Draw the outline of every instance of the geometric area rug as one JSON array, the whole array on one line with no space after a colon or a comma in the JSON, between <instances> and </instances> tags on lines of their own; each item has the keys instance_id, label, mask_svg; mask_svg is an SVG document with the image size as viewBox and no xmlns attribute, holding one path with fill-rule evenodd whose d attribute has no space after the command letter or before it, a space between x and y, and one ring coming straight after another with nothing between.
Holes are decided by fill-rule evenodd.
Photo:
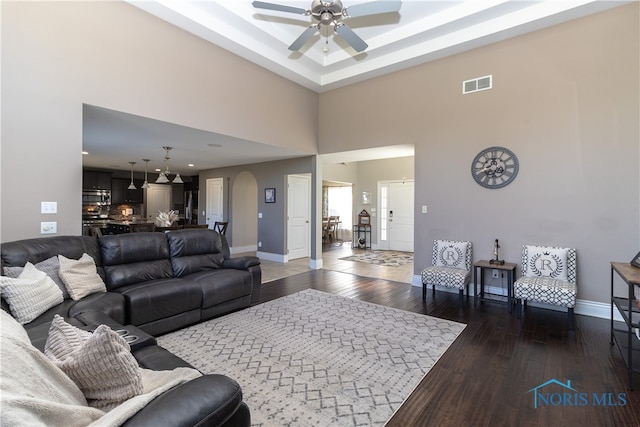
<instances>
[{"instance_id":1,"label":"geometric area rug","mask_svg":"<svg viewBox=\"0 0 640 427\"><path fill-rule=\"evenodd\" d=\"M353 255L345 257L339 259L366 263L387 266L400 266L413 263L414 258L412 252L381 250L376 250L374 251L369 251L357 253Z\"/></svg>"},{"instance_id":2,"label":"geometric area rug","mask_svg":"<svg viewBox=\"0 0 640 427\"><path fill-rule=\"evenodd\" d=\"M250 408L252 426L383 426L392 416L464 328L464 324L312 290L305 290L293 294L176 331L158 338L159 344L179 356L204 373L224 374L236 380L242 388L244 400Z\"/></svg>"}]
</instances>

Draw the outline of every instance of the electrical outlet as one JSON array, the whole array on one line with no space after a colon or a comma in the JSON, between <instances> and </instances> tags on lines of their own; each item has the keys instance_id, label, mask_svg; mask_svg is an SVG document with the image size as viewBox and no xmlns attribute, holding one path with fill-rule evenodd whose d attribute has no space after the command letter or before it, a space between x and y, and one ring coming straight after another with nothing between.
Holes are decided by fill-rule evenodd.
<instances>
[{"instance_id":1,"label":"electrical outlet","mask_svg":"<svg viewBox=\"0 0 640 427\"><path fill-rule=\"evenodd\" d=\"M41 222L41 234L53 234L57 233L57 222Z\"/></svg>"},{"instance_id":2,"label":"electrical outlet","mask_svg":"<svg viewBox=\"0 0 640 427\"><path fill-rule=\"evenodd\" d=\"M262 243L260 240L258 243L258 247L261 248L262 247Z\"/></svg>"},{"instance_id":3,"label":"electrical outlet","mask_svg":"<svg viewBox=\"0 0 640 427\"><path fill-rule=\"evenodd\" d=\"M495 278L499 278L499 270L495 269L493 269L492 272L492 277Z\"/></svg>"}]
</instances>

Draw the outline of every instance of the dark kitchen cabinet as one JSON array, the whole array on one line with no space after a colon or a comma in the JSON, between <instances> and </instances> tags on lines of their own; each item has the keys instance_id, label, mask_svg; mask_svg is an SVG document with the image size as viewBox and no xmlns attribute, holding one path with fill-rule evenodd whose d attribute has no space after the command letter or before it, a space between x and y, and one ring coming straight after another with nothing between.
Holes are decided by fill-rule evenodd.
<instances>
[{"instance_id":1,"label":"dark kitchen cabinet","mask_svg":"<svg viewBox=\"0 0 640 427\"><path fill-rule=\"evenodd\" d=\"M83 189L89 189L112 190L112 177L111 173L107 172L103 172L87 170L83 170Z\"/></svg>"},{"instance_id":2,"label":"dark kitchen cabinet","mask_svg":"<svg viewBox=\"0 0 640 427\"><path fill-rule=\"evenodd\" d=\"M114 178L112 181L112 204L134 203L139 204L143 203L144 195L144 191L142 187L144 180L134 179L134 185L136 186L136 190L129 190L128 187L131 181L128 179Z\"/></svg>"}]
</instances>

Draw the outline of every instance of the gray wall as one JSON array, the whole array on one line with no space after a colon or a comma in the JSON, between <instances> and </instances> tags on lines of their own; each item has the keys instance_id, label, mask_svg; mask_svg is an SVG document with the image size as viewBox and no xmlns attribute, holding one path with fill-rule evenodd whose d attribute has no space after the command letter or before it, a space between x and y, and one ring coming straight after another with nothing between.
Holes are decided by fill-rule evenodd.
<instances>
[{"instance_id":1,"label":"gray wall","mask_svg":"<svg viewBox=\"0 0 640 427\"><path fill-rule=\"evenodd\" d=\"M82 107L85 103L277 146L288 147L313 156L317 151L318 107L317 94L162 21L124 2L2 2L1 26L2 68L2 151L0 179L1 208L0 240L8 241L39 236L40 221L58 221L58 235L81 233ZM40 201L58 201L58 215L40 215Z\"/></svg>"},{"instance_id":2,"label":"gray wall","mask_svg":"<svg viewBox=\"0 0 640 427\"><path fill-rule=\"evenodd\" d=\"M628 261L639 249L640 232L639 115L639 58L638 7L636 3L430 63L320 95L320 122L333 124L319 128L321 154L344 149L347 144L353 149L407 143L415 143L416 212L415 217L415 274L429 264L432 242L436 238L468 239L474 243L474 260L491 258L494 238L500 238L503 258L519 263L522 244L562 245L578 248L579 299L606 302L609 297L609 260ZM498 144L514 150L520 161L520 172L513 184L493 191L476 185L470 174L471 161L481 149ZM469 95L461 95L462 80L493 74L494 89ZM427 204L429 214L418 213L421 205Z\"/></svg>"},{"instance_id":3,"label":"gray wall","mask_svg":"<svg viewBox=\"0 0 640 427\"><path fill-rule=\"evenodd\" d=\"M287 175L295 174L312 173L312 157L304 157L294 159L245 165L232 167L213 169L200 172L200 212L206 205L206 180L213 178L224 178L224 193L227 198L227 185L235 186L235 178L240 174L248 172L255 177L257 184L257 212L262 213L262 219L257 220L257 241L261 241L264 245L259 250L263 252L283 255L287 253L287 235L286 231L287 205ZM264 188L276 188L276 203L264 203ZM236 206L232 199L228 204L225 200L225 217L230 217L232 222L242 217L243 213L228 212L227 206ZM232 235L228 236L231 246L237 246ZM234 187L234 194L242 194L242 189ZM252 198L254 193L250 193Z\"/></svg>"}]
</instances>

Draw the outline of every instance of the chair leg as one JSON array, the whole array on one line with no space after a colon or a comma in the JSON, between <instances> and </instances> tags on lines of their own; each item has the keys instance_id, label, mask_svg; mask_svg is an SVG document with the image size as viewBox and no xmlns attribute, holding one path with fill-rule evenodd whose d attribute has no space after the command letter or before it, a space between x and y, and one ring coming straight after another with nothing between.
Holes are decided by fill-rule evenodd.
<instances>
[{"instance_id":1,"label":"chair leg","mask_svg":"<svg viewBox=\"0 0 640 427\"><path fill-rule=\"evenodd\" d=\"M573 330L575 329L574 316L574 308L568 308L568 328L569 330Z\"/></svg>"},{"instance_id":2,"label":"chair leg","mask_svg":"<svg viewBox=\"0 0 640 427\"><path fill-rule=\"evenodd\" d=\"M427 285L428 284L424 283L422 285L422 297L423 301L426 301L426 297Z\"/></svg>"},{"instance_id":3,"label":"chair leg","mask_svg":"<svg viewBox=\"0 0 640 427\"><path fill-rule=\"evenodd\" d=\"M459 305L461 309L464 308L464 288L463 288L459 290Z\"/></svg>"},{"instance_id":4,"label":"chair leg","mask_svg":"<svg viewBox=\"0 0 640 427\"><path fill-rule=\"evenodd\" d=\"M516 309L517 319L521 319L522 317L522 312L523 308L522 299L517 299L517 305Z\"/></svg>"}]
</instances>

